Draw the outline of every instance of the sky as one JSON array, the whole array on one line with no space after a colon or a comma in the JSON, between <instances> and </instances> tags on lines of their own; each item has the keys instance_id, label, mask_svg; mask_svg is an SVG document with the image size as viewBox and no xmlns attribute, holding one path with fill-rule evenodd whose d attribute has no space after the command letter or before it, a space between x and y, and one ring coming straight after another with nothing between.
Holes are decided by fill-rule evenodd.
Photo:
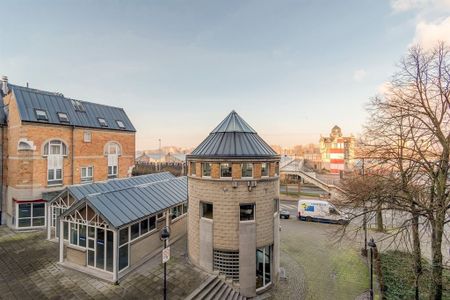
<instances>
[{"instance_id":1,"label":"sky","mask_svg":"<svg viewBox=\"0 0 450 300\"><path fill-rule=\"evenodd\" d=\"M310 0L286 1L282 0L214 1L207 0L115 1L24 1L0 0L0 75L7 75L11 83L61 93L72 98L123 107L137 129L136 149L153 149L158 147L158 139L162 139L162 146L192 147L198 145L231 110L236 110L268 143L288 147L298 144L317 143L320 135L328 135L333 125L338 124L345 134L359 134L366 119L365 106L369 99L381 91L396 69L396 65L410 46L416 43L431 48L437 40L450 41L450 0L348 0L336 1Z\"/></svg>"}]
</instances>

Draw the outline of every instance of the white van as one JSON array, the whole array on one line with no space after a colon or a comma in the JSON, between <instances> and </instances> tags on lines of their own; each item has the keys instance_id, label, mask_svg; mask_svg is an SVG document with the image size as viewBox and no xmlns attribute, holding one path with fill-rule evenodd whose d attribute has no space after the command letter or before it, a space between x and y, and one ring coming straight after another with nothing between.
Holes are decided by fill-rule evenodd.
<instances>
[{"instance_id":1,"label":"white van","mask_svg":"<svg viewBox=\"0 0 450 300\"><path fill-rule=\"evenodd\" d=\"M348 224L349 220L347 216L338 210L334 205L327 201L323 200L311 199L306 200L298 200L298 219L304 221L312 221L329 223L342 224Z\"/></svg>"}]
</instances>

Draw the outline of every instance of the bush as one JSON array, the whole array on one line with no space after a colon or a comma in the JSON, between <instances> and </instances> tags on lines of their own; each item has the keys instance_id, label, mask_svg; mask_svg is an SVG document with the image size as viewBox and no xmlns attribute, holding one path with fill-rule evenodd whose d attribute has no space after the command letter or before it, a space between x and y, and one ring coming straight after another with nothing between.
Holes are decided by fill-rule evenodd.
<instances>
[{"instance_id":1,"label":"bush","mask_svg":"<svg viewBox=\"0 0 450 300\"><path fill-rule=\"evenodd\" d=\"M413 258L411 254L399 251L387 251L382 253L381 254L381 263L383 276L386 288L385 295L387 299L414 299L415 294L414 283L415 279L413 265ZM431 276L431 271L430 264L424 260L422 261L423 271L419 281L419 285L420 299L425 299L429 298L429 291ZM444 295L443 299L450 299L450 270L444 270L443 277Z\"/></svg>"}]
</instances>

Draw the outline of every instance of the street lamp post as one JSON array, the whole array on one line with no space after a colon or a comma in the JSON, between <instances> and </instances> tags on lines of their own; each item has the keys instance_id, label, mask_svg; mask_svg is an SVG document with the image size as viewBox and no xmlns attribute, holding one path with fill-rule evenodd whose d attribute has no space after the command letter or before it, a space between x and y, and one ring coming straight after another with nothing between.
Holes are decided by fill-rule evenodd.
<instances>
[{"instance_id":1,"label":"street lamp post","mask_svg":"<svg viewBox=\"0 0 450 300\"><path fill-rule=\"evenodd\" d=\"M160 238L163 242L164 240L164 250L162 251L166 250L167 246L167 240L169 239L170 235L170 231L168 227L166 226L164 227L163 227L160 233ZM165 261L163 257L164 273L164 287L163 291L164 295L163 299L166 300L167 298L167 276L166 259Z\"/></svg>"},{"instance_id":2,"label":"street lamp post","mask_svg":"<svg viewBox=\"0 0 450 300\"><path fill-rule=\"evenodd\" d=\"M371 238L368 244L368 245L370 248L370 300L373 300L374 298L373 285L373 254L374 250L376 247L376 245L373 238Z\"/></svg>"}]
</instances>

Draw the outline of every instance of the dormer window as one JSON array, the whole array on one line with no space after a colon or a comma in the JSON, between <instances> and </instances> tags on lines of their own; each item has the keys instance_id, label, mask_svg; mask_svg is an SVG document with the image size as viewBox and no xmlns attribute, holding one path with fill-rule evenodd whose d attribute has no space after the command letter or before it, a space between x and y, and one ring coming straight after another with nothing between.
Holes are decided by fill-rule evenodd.
<instances>
[{"instance_id":1,"label":"dormer window","mask_svg":"<svg viewBox=\"0 0 450 300\"><path fill-rule=\"evenodd\" d=\"M101 127L108 127L108 125L105 119L103 118L98 118L98 121Z\"/></svg>"},{"instance_id":2,"label":"dormer window","mask_svg":"<svg viewBox=\"0 0 450 300\"><path fill-rule=\"evenodd\" d=\"M63 123L70 123L69 118L67 114L62 112L58 112L57 114L60 122Z\"/></svg>"},{"instance_id":3,"label":"dormer window","mask_svg":"<svg viewBox=\"0 0 450 300\"><path fill-rule=\"evenodd\" d=\"M46 121L48 121L48 118L46 110L40 109L36 109L35 112L37 120Z\"/></svg>"},{"instance_id":4,"label":"dormer window","mask_svg":"<svg viewBox=\"0 0 450 300\"><path fill-rule=\"evenodd\" d=\"M75 110L81 112L85 112L85 109L82 103L83 102L81 102L77 100L71 100L73 106Z\"/></svg>"},{"instance_id":5,"label":"dormer window","mask_svg":"<svg viewBox=\"0 0 450 300\"><path fill-rule=\"evenodd\" d=\"M124 123L120 120L116 120L116 122L119 128L121 129L125 129L125 127Z\"/></svg>"}]
</instances>

